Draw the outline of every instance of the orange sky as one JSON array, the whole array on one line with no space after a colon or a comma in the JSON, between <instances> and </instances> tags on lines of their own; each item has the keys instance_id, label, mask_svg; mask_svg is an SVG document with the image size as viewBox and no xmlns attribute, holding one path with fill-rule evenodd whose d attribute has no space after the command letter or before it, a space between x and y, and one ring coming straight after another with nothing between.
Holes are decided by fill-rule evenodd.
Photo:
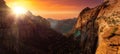
<instances>
[{"instance_id":1,"label":"orange sky","mask_svg":"<svg viewBox=\"0 0 120 54\"><path fill-rule=\"evenodd\" d=\"M12 8L16 6L20 6L26 8L26 9L31 11L34 15L39 15L45 18L49 18L60 19L65 19L70 18L77 17L81 10L86 7L89 6L89 7L93 7L101 3L103 1L101 0L5 0L8 6Z\"/></svg>"}]
</instances>

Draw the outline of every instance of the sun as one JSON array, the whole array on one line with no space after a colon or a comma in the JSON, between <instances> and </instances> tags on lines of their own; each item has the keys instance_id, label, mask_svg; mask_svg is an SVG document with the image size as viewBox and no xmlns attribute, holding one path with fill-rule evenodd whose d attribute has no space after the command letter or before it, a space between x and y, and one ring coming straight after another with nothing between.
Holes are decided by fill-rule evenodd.
<instances>
[{"instance_id":1,"label":"sun","mask_svg":"<svg viewBox=\"0 0 120 54\"><path fill-rule=\"evenodd\" d=\"M28 11L24 8L19 6L15 7L12 8L12 9L14 13L20 15L20 14L24 14Z\"/></svg>"}]
</instances>

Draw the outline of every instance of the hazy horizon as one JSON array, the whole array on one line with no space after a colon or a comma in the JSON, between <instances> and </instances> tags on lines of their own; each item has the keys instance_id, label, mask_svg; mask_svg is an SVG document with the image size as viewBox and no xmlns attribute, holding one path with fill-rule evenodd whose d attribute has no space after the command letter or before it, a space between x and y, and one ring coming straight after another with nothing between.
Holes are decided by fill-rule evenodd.
<instances>
[{"instance_id":1,"label":"hazy horizon","mask_svg":"<svg viewBox=\"0 0 120 54\"><path fill-rule=\"evenodd\" d=\"M35 15L39 15L45 18L51 18L59 20L73 18L78 16L81 10L85 8L86 7L91 7L91 8L96 6L102 3L104 1L102 0L5 0L7 5L11 8L16 7L14 6L19 6L23 7L28 10L29 10Z\"/></svg>"}]
</instances>

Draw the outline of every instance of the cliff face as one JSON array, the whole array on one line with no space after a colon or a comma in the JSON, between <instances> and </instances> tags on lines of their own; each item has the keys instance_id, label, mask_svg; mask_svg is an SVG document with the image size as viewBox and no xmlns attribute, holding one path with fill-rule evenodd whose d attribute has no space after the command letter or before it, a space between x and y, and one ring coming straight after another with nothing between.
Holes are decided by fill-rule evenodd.
<instances>
[{"instance_id":1,"label":"cliff face","mask_svg":"<svg viewBox=\"0 0 120 54\"><path fill-rule=\"evenodd\" d=\"M108 4L108 6L102 10L98 16L99 17L97 23L98 21L99 28L98 35L99 33L99 38L98 47L96 53L97 54L107 53L110 54L119 54L120 52L120 0L110 0L110 2L108 2L107 6Z\"/></svg>"},{"instance_id":2,"label":"cliff face","mask_svg":"<svg viewBox=\"0 0 120 54\"><path fill-rule=\"evenodd\" d=\"M119 48L120 44L120 0L108 0L106 1L100 5L94 8L86 8L80 13L77 23L75 27L74 32L77 30L80 31L80 35L76 38L80 40L81 54L117 54L117 53L119 54L120 52L120 46Z\"/></svg>"}]
</instances>

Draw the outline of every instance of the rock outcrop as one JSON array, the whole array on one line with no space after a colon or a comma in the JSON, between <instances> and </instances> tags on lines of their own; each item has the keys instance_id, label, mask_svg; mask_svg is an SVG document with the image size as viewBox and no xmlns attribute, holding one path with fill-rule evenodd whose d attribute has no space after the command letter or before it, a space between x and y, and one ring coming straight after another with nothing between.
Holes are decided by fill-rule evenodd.
<instances>
[{"instance_id":1,"label":"rock outcrop","mask_svg":"<svg viewBox=\"0 0 120 54\"><path fill-rule=\"evenodd\" d=\"M105 2L98 6L94 8L88 8L88 7L83 10L80 14L78 18L78 20L73 30L74 31L73 33L75 34L75 31L79 31L80 33L78 37L75 38L78 40L80 40L80 48L81 48L80 50L81 54L120 54L120 0L106 0Z\"/></svg>"}]
</instances>

